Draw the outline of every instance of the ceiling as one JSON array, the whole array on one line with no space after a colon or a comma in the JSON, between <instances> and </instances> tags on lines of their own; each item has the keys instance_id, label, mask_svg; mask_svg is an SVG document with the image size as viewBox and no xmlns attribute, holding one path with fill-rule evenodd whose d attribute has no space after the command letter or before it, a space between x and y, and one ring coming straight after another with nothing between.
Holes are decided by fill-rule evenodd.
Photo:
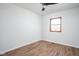
<instances>
[{"instance_id":1,"label":"ceiling","mask_svg":"<svg viewBox=\"0 0 79 59\"><path fill-rule=\"evenodd\" d=\"M58 12L64 10L71 9L72 8L79 7L79 3L60 3L52 5L46 6L45 7L45 11L41 11L42 7L43 6L39 3L17 3L14 5L20 6L18 7L22 7L36 13L42 15L46 15L51 13Z\"/></svg>"}]
</instances>

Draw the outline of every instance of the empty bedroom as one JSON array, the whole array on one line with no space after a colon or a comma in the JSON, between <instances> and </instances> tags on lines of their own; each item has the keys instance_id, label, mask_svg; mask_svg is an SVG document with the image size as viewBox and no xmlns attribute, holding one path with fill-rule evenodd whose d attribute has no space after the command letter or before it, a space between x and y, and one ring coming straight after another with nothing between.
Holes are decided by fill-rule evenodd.
<instances>
[{"instance_id":1,"label":"empty bedroom","mask_svg":"<svg viewBox=\"0 0 79 59\"><path fill-rule=\"evenodd\" d=\"M0 3L0 56L79 56L79 3Z\"/></svg>"}]
</instances>

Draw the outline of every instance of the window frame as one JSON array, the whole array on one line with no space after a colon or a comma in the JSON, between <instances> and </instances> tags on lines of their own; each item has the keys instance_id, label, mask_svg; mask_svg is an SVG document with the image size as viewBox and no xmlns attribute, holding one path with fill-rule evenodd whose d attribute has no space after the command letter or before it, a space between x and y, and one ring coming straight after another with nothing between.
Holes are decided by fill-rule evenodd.
<instances>
[{"instance_id":1,"label":"window frame","mask_svg":"<svg viewBox=\"0 0 79 59\"><path fill-rule=\"evenodd\" d=\"M62 17L56 17L54 18L50 18L50 32L61 32L62 30L61 31L62 26L61 28L62 23L61 19L62 21ZM52 25L51 24L51 20L55 20L53 19L60 19L60 30L58 31L52 31L51 27Z\"/></svg>"}]
</instances>

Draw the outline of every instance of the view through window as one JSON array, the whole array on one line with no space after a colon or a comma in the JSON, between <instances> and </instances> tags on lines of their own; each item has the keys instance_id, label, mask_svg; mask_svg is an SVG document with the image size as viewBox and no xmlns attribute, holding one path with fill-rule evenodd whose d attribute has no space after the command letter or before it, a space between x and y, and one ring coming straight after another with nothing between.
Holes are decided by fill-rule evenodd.
<instances>
[{"instance_id":1,"label":"view through window","mask_svg":"<svg viewBox=\"0 0 79 59\"><path fill-rule=\"evenodd\" d=\"M57 17L55 18L51 18L50 21L50 32L61 32L61 17Z\"/></svg>"}]
</instances>

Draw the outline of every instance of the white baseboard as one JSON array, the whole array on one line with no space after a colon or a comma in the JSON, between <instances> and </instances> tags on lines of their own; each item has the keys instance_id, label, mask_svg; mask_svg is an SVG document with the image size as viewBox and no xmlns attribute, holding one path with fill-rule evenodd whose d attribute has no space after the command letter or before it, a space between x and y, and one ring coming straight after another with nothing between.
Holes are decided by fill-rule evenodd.
<instances>
[{"instance_id":1,"label":"white baseboard","mask_svg":"<svg viewBox=\"0 0 79 59\"><path fill-rule=\"evenodd\" d=\"M0 55L4 54L9 51L19 48L23 46L28 45L35 42L39 41L40 40L35 40L30 42L29 42L17 47L12 48L4 51L0 51Z\"/></svg>"},{"instance_id":2,"label":"white baseboard","mask_svg":"<svg viewBox=\"0 0 79 59\"><path fill-rule=\"evenodd\" d=\"M75 48L79 48L79 46L73 45L66 43L54 41L46 39L43 39L43 40L56 43L68 46L74 47Z\"/></svg>"}]
</instances>

